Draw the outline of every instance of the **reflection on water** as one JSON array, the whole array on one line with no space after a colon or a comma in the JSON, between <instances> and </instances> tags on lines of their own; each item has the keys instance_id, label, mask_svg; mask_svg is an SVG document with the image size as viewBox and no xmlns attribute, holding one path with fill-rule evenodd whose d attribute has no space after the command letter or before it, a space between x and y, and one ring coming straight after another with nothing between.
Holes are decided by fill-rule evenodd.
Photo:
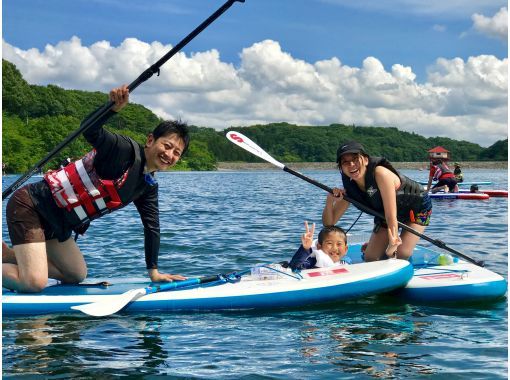
<instances>
[{"instance_id":1,"label":"reflection on water","mask_svg":"<svg viewBox=\"0 0 510 380\"><path fill-rule=\"evenodd\" d=\"M287 311L120 315L97 319L79 315L5 318L3 322L3 376L38 376L46 378L115 378L121 375L137 378L164 375L176 378L236 379L243 378L292 379L385 378L507 378L507 300L485 305L467 305L463 307L407 305L386 297L374 297L336 305ZM162 271L192 275L207 275L243 269L256 263L289 260L299 244L303 220L319 223L325 195L322 191L284 173L268 171L251 173L167 173L158 177L161 188L162 249L160 263ZM508 244L507 231L507 199L501 198L487 201L434 201L434 215L427 234L469 255L486 261L488 268L506 276ZM91 277L139 277L145 274L142 227L133 206L98 220L78 242L85 255ZM468 171L467 175L494 182L494 188L507 188L506 171ZM306 174L330 186L339 185L338 172L314 171ZM363 214L352 230L353 234L366 234L372 226L372 218ZM350 208L341 227L349 227L360 213ZM408 171L406 175L416 178L423 173Z\"/></svg>"},{"instance_id":2,"label":"reflection on water","mask_svg":"<svg viewBox=\"0 0 510 380\"><path fill-rule=\"evenodd\" d=\"M336 378L340 373L344 376L397 379L441 374L445 363L460 372L465 363L464 357L447 358L449 350L457 351L458 347L449 347L448 339L463 339L465 348L475 345L491 355L504 355L504 342L493 344L493 351L486 346L482 335L476 343L466 340L466 330L455 328L437 333L438 327L444 326L443 317L453 326L457 326L458 320L473 319L472 329L488 323L500 323L497 310L505 308L504 304L469 309L427 308L382 301L377 297L333 306L310 309L270 312L187 313L176 315L120 315L103 319L76 316L36 317L17 320L9 318L3 321L4 344L16 350L4 350L3 363L4 373L15 375L88 376L99 377L123 375L164 375L186 376L191 373L199 378L237 378L241 375L260 374L272 378L299 378L305 372L308 378ZM498 379L498 370L489 364L486 368Z\"/></svg>"},{"instance_id":3,"label":"reflection on water","mask_svg":"<svg viewBox=\"0 0 510 380\"><path fill-rule=\"evenodd\" d=\"M168 356L160 333L161 317L145 317L98 319L89 319L77 317L55 317L43 316L30 318L21 321L7 320L3 321L4 339L12 339L18 349L4 351L3 360L4 373L28 375L47 375L68 377L72 374L86 373L92 376L95 372L99 376L133 373L159 374L159 368L163 367Z\"/></svg>"}]
</instances>

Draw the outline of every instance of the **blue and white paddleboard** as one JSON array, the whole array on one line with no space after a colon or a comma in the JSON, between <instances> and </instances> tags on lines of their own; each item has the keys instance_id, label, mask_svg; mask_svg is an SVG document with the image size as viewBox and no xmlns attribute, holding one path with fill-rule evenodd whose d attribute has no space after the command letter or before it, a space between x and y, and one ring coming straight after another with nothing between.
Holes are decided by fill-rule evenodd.
<instances>
[{"instance_id":1,"label":"blue and white paddleboard","mask_svg":"<svg viewBox=\"0 0 510 380\"><path fill-rule=\"evenodd\" d=\"M492 301L506 295L508 286L507 281L500 275L490 270L436 251L422 246L416 246L411 260L414 268L414 275L405 287L391 293L397 297L406 301L419 303L452 302L473 302ZM349 244L349 255L355 262L361 260L361 244Z\"/></svg>"},{"instance_id":2,"label":"blue and white paddleboard","mask_svg":"<svg viewBox=\"0 0 510 380\"><path fill-rule=\"evenodd\" d=\"M280 266L276 274L244 275L238 283L205 284L190 288L179 289L146 295L129 304L123 311L128 312L162 312L248 309L272 309L313 305L354 299L390 291L405 286L413 274L413 266L406 260L387 260L378 262L347 265L301 271L298 275ZM22 294L3 289L2 296L2 308L4 316L24 314L26 315L79 312L70 308L74 306L108 300L112 302L121 294L133 289L146 287L152 285L144 279L106 279L111 285L107 286L82 284L78 285L63 285L55 284L47 286L40 294ZM103 280L87 280L86 283L97 283Z\"/></svg>"}]
</instances>

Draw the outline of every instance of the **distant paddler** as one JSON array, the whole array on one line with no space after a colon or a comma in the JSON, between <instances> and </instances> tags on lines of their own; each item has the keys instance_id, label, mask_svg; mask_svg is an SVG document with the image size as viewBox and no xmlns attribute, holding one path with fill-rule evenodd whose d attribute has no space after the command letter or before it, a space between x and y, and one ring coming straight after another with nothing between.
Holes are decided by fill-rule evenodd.
<instances>
[{"instance_id":1,"label":"distant paddler","mask_svg":"<svg viewBox=\"0 0 510 380\"><path fill-rule=\"evenodd\" d=\"M459 163L455 162L454 165L454 173L457 183L462 183L463 181L463 174Z\"/></svg>"},{"instance_id":2,"label":"distant paddler","mask_svg":"<svg viewBox=\"0 0 510 380\"><path fill-rule=\"evenodd\" d=\"M431 193L436 193L440 191L450 192L450 193L454 192L457 193L458 191L457 181L454 172L450 169L445 160L441 159L436 159L431 162L428 181L427 186ZM437 181L432 187L432 181Z\"/></svg>"},{"instance_id":3,"label":"distant paddler","mask_svg":"<svg viewBox=\"0 0 510 380\"><path fill-rule=\"evenodd\" d=\"M94 149L80 159L60 168L46 173L41 181L29 184L16 190L9 200L6 209L6 220L13 248L3 243L3 269L2 278L4 287L23 292L37 292L43 290L49 277L72 285L83 281L87 274L87 268L83 255L72 236L73 232L84 233L91 221L133 202L138 210L143 226L145 241L145 261L150 279L154 282L181 280L186 278L180 275L159 273L158 268L158 257L160 245L160 227L158 203L158 184L155 177L155 172L169 169L177 163L188 148L190 139L187 125L179 121L166 121L161 123L148 135L144 146L126 136L110 132L103 128L104 123L129 103L129 89L125 85L110 91L109 98L115 104L105 115L97 120L83 135Z\"/></svg>"}]
</instances>

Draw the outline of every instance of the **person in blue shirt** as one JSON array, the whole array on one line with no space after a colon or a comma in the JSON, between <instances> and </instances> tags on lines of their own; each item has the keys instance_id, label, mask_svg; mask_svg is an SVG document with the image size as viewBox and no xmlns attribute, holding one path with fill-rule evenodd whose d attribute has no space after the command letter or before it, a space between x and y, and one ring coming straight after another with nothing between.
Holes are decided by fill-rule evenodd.
<instances>
[{"instance_id":1,"label":"person in blue shirt","mask_svg":"<svg viewBox=\"0 0 510 380\"><path fill-rule=\"evenodd\" d=\"M315 222L310 229L308 223L309 222L305 221L305 233L302 234L301 239L302 243L290 261L289 266L292 270L297 270L308 269L318 267L328 267L341 264L350 264L351 260L346 255L348 249L346 232L342 228L335 226L326 226L322 228L318 236L316 247L314 243Z\"/></svg>"}]
</instances>

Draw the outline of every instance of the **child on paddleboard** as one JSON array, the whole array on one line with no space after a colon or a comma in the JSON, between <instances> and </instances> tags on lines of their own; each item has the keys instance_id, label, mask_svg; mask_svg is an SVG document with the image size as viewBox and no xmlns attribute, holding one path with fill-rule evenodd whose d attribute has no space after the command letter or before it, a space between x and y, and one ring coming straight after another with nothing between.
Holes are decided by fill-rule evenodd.
<instances>
[{"instance_id":1,"label":"child on paddleboard","mask_svg":"<svg viewBox=\"0 0 510 380\"><path fill-rule=\"evenodd\" d=\"M322 228L315 243L314 240L315 222L310 229L307 221L305 221L305 232L301 237L301 245L290 261L289 266L292 270L297 270L308 269L318 267L329 267L341 264L350 264L351 260L346 255L348 249L346 232L341 228L336 226L330 226Z\"/></svg>"},{"instance_id":2,"label":"child on paddleboard","mask_svg":"<svg viewBox=\"0 0 510 380\"><path fill-rule=\"evenodd\" d=\"M323 225L333 226L344 214L351 203L344 199L344 194L363 207L367 207L384 217L374 217L374 228L364 253L364 261L374 261L389 257L396 256L401 259L409 259L420 237L404 229L399 236L399 222L414 229L417 233L422 233L429 224L432 211L432 205L429 197L420 184L401 174L384 157L371 157L360 142L350 141L341 145L337 152L337 162L342 178L343 188L333 188L333 194L328 194L322 217Z\"/></svg>"}]
</instances>

